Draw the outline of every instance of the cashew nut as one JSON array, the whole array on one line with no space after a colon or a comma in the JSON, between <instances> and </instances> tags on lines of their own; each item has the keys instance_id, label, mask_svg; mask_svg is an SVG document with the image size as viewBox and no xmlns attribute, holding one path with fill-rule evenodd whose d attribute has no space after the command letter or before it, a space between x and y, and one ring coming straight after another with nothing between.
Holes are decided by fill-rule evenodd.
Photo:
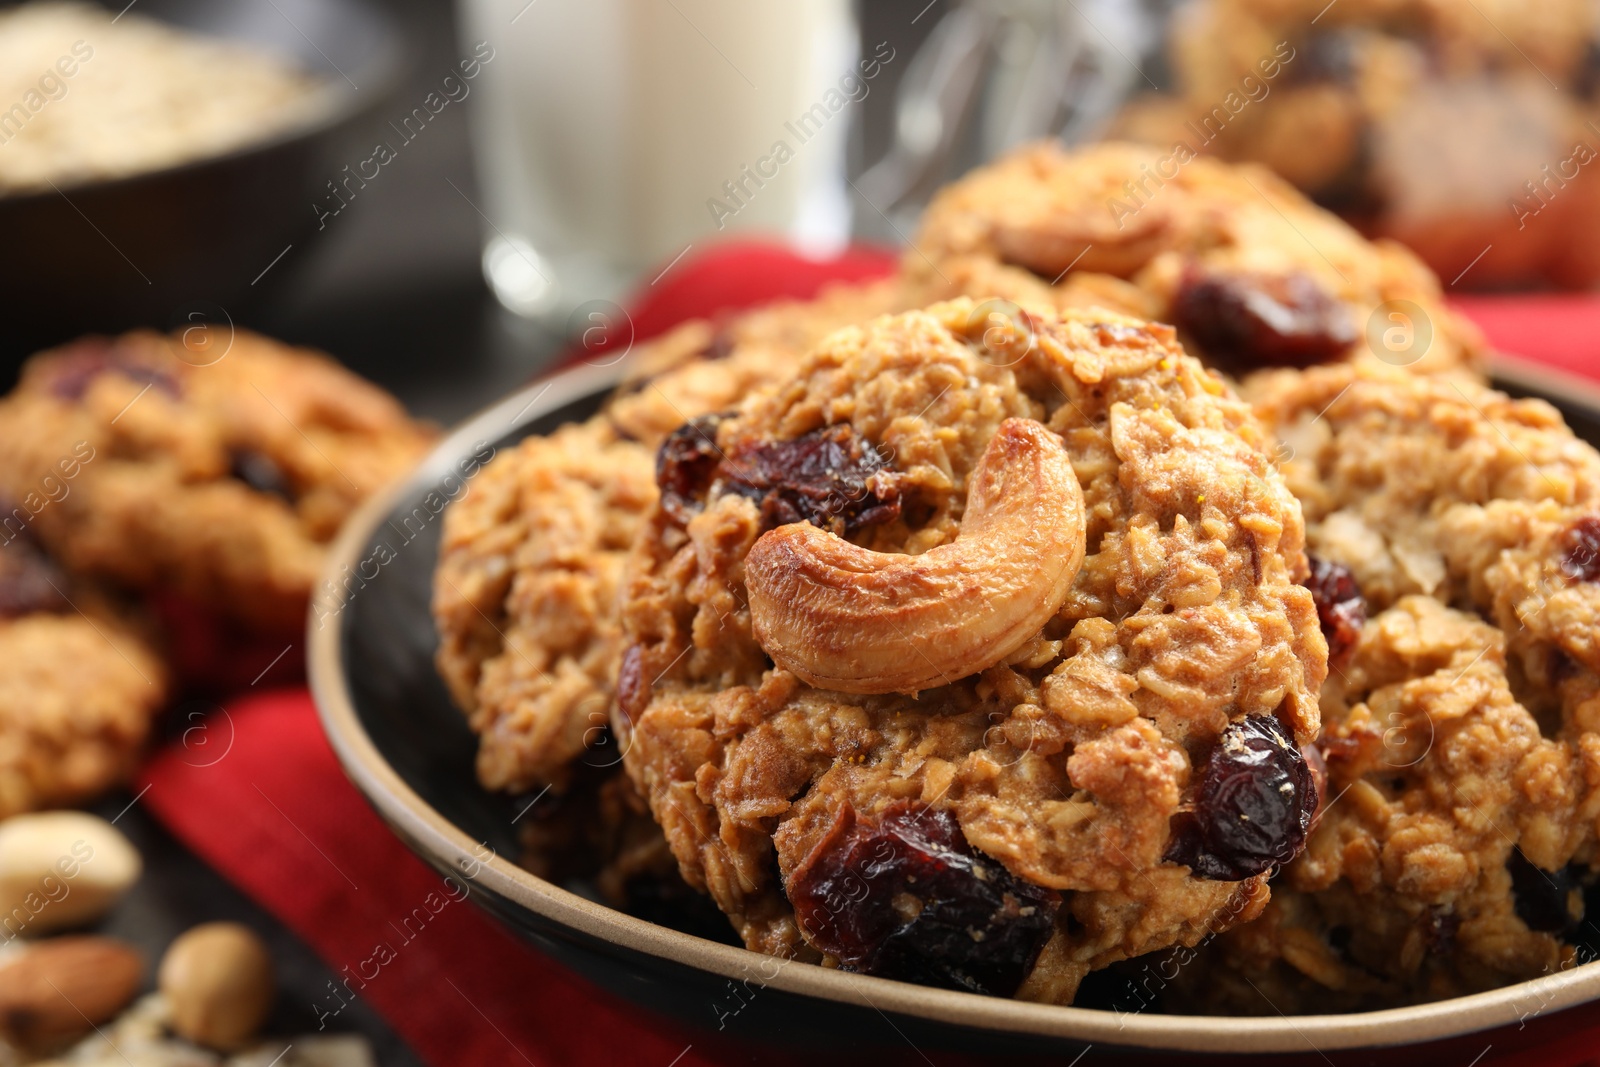
<instances>
[{"instance_id":1,"label":"cashew nut","mask_svg":"<svg viewBox=\"0 0 1600 1067\"><path fill-rule=\"evenodd\" d=\"M745 567L754 637L774 661L813 686L851 693L913 693L952 682L992 666L1024 645L1063 606L1085 554L1085 508L1080 486L1060 438L1032 419L1012 418L1002 423L971 475L961 532L954 541L919 555L879 553L864 549L807 523L784 525L762 535L748 554Z\"/></svg>"}]
</instances>

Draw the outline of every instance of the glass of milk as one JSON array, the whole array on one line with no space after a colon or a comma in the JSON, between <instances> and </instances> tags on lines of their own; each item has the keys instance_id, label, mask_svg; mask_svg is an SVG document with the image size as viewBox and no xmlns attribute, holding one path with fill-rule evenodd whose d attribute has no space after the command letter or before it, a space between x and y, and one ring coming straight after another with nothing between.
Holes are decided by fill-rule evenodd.
<instances>
[{"instance_id":1,"label":"glass of milk","mask_svg":"<svg viewBox=\"0 0 1600 1067\"><path fill-rule=\"evenodd\" d=\"M525 317L559 317L593 301L612 301L673 265L679 256L736 232L785 236L806 251L822 253L841 246L849 232L849 207L844 188L844 146L852 112L894 54L890 46L859 48L849 0L461 0L462 49L491 57L480 68L473 134L482 195L475 205L483 219L485 274L502 304Z\"/></svg>"}]
</instances>

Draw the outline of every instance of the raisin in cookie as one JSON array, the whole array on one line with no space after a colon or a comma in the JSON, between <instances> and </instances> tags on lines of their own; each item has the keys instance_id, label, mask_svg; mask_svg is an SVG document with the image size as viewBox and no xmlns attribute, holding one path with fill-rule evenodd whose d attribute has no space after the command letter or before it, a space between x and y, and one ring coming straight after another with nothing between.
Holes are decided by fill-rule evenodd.
<instances>
[{"instance_id":1,"label":"raisin in cookie","mask_svg":"<svg viewBox=\"0 0 1600 1067\"><path fill-rule=\"evenodd\" d=\"M896 280L828 288L815 302L786 301L731 317L720 325L695 319L642 346L603 414L545 437L528 439L489 463L470 492L447 511L432 610L441 639L437 662L454 698L480 738L478 777L490 789L513 791L566 785L576 761L615 766L607 728L621 653L621 626L616 609L621 561L656 498L654 450L669 432L693 417L728 408L792 370L805 351L829 332L895 308L902 298Z\"/></svg>"},{"instance_id":2,"label":"raisin in cookie","mask_svg":"<svg viewBox=\"0 0 1600 1067\"><path fill-rule=\"evenodd\" d=\"M242 332L230 339L193 330L168 337L148 332L81 340L30 359L18 387L0 403L0 490L20 500L37 492L39 479L80 446L94 450L62 500L41 510L34 525L40 539L69 570L145 589L164 587L264 630L299 630L320 569L324 547L355 506L412 466L432 439L389 396L322 356Z\"/></svg>"},{"instance_id":3,"label":"raisin in cookie","mask_svg":"<svg viewBox=\"0 0 1600 1067\"><path fill-rule=\"evenodd\" d=\"M7 666L0 674L0 819L23 811L85 802L127 777L146 741L154 715L166 700L167 676L161 660L140 631L96 589L68 578L25 533L14 532L18 508L7 508L8 523L0 549L0 658Z\"/></svg>"},{"instance_id":4,"label":"raisin in cookie","mask_svg":"<svg viewBox=\"0 0 1600 1067\"><path fill-rule=\"evenodd\" d=\"M909 980L1066 1003L1088 970L1253 916L1266 900L1266 874L1300 848L1317 794L1300 747L1315 738L1327 654L1306 577L1300 511L1272 464L1270 438L1224 384L1181 350L1170 328L1103 313L1023 313L1009 320L962 300L836 332L811 354L792 379L727 416L691 421L668 440L658 472L662 496L634 552L623 611L630 645L621 665L616 730L627 742L624 764L663 827L687 881L707 890L751 948Z\"/></svg>"},{"instance_id":5,"label":"raisin in cookie","mask_svg":"<svg viewBox=\"0 0 1600 1067\"><path fill-rule=\"evenodd\" d=\"M1178 979L1175 1001L1185 1009L1266 1015L1384 1008L1472 993L1564 969L1577 961L1570 939L1584 917L1573 857L1593 849L1594 800L1585 800L1586 785L1600 778L1600 738L1588 734L1577 746L1543 736L1533 715L1515 699L1507 675L1506 640L1499 630L1427 597L1411 595L1367 623L1348 668L1324 689L1322 751L1325 755L1330 799L1304 853L1273 883L1273 898L1262 918L1222 935Z\"/></svg>"},{"instance_id":6,"label":"raisin in cookie","mask_svg":"<svg viewBox=\"0 0 1600 1067\"><path fill-rule=\"evenodd\" d=\"M1412 255L1394 243L1372 243L1265 170L1190 156L1180 161L1155 148L1112 143L1069 151L1053 142L1028 146L948 187L935 198L903 263L912 291L929 300L957 294L1077 307L1098 306L1177 325L1187 346L1214 364L1238 375L1265 366L1302 366L1338 360L1383 361L1428 373L1475 365L1485 349L1476 329L1444 306L1437 281ZM1380 320L1376 348L1367 339L1375 313Z\"/></svg>"}]
</instances>

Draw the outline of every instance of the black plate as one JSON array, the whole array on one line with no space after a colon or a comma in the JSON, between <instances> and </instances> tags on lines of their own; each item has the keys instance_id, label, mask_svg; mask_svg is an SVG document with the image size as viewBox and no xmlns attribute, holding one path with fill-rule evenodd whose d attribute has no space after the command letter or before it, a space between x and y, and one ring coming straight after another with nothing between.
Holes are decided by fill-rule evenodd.
<instances>
[{"instance_id":1,"label":"black plate","mask_svg":"<svg viewBox=\"0 0 1600 1067\"><path fill-rule=\"evenodd\" d=\"M483 791L474 775L475 741L433 670L437 638L428 609L440 524L403 520L429 511L424 498L453 484L457 461L488 443L499 449L594 412L619 370L584 367L532 387L471 420L442 443L411 480L352 520L331 552L329 576L353 592L336 611L326 601L313 610L308 640L311 683L326 729L347 773L404 841L440 872L477 871L478 901L552 957L619 994L699 1029L705 1042L732 1038L771 1049L858 1050L869 1058L916 1049L1041 1055L1066 1065L1091 1042L1099 1054L1116 1047L1213 1053L1278 1052L1330 1064L1333 1050L1433 1041L1427 1055L1470 1061L1488 1044L1525 1046L1531 1034L1521 1031L1530 1003L1539 1006L1537 1027L1546 1032L1583 1024L1585 1012L1560 1010L1600 998L1600 964L1491 992L1423 1006L1352 1015L1237 1019L1129 1014L1028 1004L920 987L772 959L632 918L598 904L583 886L556 887L514 866L517 847L513 822L522 802ZM1600 443L1600 398L1589 384L1509 361L1499 368L1498 385L1516 394L1544 396L1561 407L1576 432ZM1410 1064L1417 1052L1362 1052L1346 1062ZM497 855L479 871L472 864L483 843ZM1505 1026L1509 1037L1480 1033Z\"/></svg>"}]
</instances>

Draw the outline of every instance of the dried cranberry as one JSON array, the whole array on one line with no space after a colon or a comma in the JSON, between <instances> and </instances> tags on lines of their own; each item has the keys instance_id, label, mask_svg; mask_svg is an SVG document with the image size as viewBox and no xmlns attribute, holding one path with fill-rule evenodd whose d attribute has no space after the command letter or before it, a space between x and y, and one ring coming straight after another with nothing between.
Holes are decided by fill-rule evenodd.
<instances>
[{"instance_id":1,"label":"dried cranberry","mask_svg":"<svg viewBox=\"0 0 1600 1067\"><path fill-rule=\"evenodd\" d=\"M1582 59L1573 79L1573 93L1581 99L1590 99L1600 93L1600 41L1590 40L1585 43Z\"/></svg>"},{"instance_id":2,"label":"dried cranberry","mask_svg":"<svg viewBox=\"0 0 1600 1067\"><path fill-rule=\"evenodd\" d=\"M844 969L942 987L1009 996L1020 986L1054 927L1060 894L1022 881L967 843L953 814L907 801L893 804L873 823L858 820L847 804L831 830L787 881L786 890L802 929L815 945L838 959Z\"/></svg>"},{"instance_id":3,"label":"dried cranberry","mask_svg":"<svg viewBox=\"0 0 1600 1067\"><path fill-rule=\"evenodd\" d=\"M731 333L725 329L718 329L713 334L702 351L701 358L708 361L716 361L725 359L732 355L738 346Z\"/></svg>"},{"instance_id":4,"label":"dried cranberry","mask_svg":"<svg viewBox=\"0 0 1600 1067\"><path fill-rule=\"evenodd\" d=\"M1279 275L1244 273L1187 276L1172 306L1175 324L1191 336L1211 358L1255 367L1263 365L1305 367L1337 359L1358 339L1358 332L1346 306L1326 293L1314 278L1300 270Z\"/></svg>"},{"instance_id":5,"label":"dried cranberry","mask_svg":"<svg viewBox=\"0 0 1600 1067\"><path fill-rule=\"evenodd\" d=\"M1351 762L1361 757L1365 750L1364 736L1324 735L1318 737L1316 744L1325 762Z\"/></svg>"},{"instance_id":6,"label":"dried cranberry","mask_svg":"<svg viewBox=\"0 0 1600 1067\"><path fill-rule=\"evenodd\" d=\"M1565 530L1559 539L1561 553L1560 566L1563 574L1573 581L1600 582L1600 516L1589 515L1580 518Z\"/></svg>"},{"instance_id":7,"label":"dried cranberry","mask_svg":"<svg viewBox=\"0 0 1600 1067\"><path fill-rule=\"evenodd\" d=\"M230 475L258 492L275 495L292 502L294 498L293 486L287 474L271 456L249 448L239 448L232 451L230 458L231 464Z\"/></svg>"},{"instance_id":8,"label":"dried cranberry","mask_svg":"<svg viewBox=\"0 0 1600 1067\"><path fill-rule=\"evenodd\" d=\"M1286 68L1285 83L1293 85L1327 82L1344 85L1353 84L1356 78L1358 49L1355 34L1335 31L1314 33L1300 47L1295 61Z\"/></svg>"},{"instance_id":9,"label":"dried cranberry","mask_svg":"<svg viewBox=\"0 0 1600 1067\"><path fill-rule=\"evenodd\" d=\"M900 492L891 479L876 476L890 468L888 462L846 423L818 429L795 439L756 443L737 449L719 469L719 491L743 496L759 504L765 529L802 521L845 535L868 525L890 522L899 517L901 506Z\"/></svg>"},{"instance_id":10,"label":"dried cranberry","mask_svg":"<svg viewBox=\"0 0 1600 1067\"><path fill-rule=\"evenodd\" d=\"M1306 831L1308 835L1313 832L1320 821L1326 805L1326 799L1329 793L1329 775L1327 763L1319 743L1301 747L1301 754L1311 774L1312 782L1318 798Z\"/></svg>"},{"instance_id":11,"label":"dried cranberry","mask_svg":"<svg viewBox=\"0 0 1600 1067\"><path fill-rule=\"evenodd\" d=\"M1435 905L1429 909L1425 920L1424 937L1430 951L1440 955L1448 955L1454 951L1461 923L1461 917L1453 911L1446 911L1440 906Z\"/></svg>"},{"instance_id":12,"label":"dried cranberry","mask_svg":"<svg viewBox=\"0 0 1600 1067\"><path fill-rule=\"evenodd\" d=\"M1181 812L1172 819L1173 838L1165 859L1191 867L1194 877L1232 882L1262 873L1292 860L1303 848L1320 800L1313 773L1284 725L1274 716L1250 716L1230 724L1224 731L1205 768L1196 791L1192 810Z\"/></svg>"},{"instance_id":13,"label":"dried cranberry","mask_svg":"<svg viewBox=\"0 0 1600 1067\"><path fill-rule=\"evenodd\" d=\"M1367 605L1351 570L1339 563L1308 556L1310 574L1304 585L1312 592L1322 630L1329 649L1329 664L1336 668L1345 665L1352 656L1367 618Z\"/></svg>"},{"instance_id":14,"label":"dried cranberry","mask_svg":"<svg viewBox=\"0 0 1600 1067\"><path fill-rule=\"evenodd\" d=\"M13 618L34 613L67 611L71 606L64 592L67 580L55 563L35 544L26 533L6 543L0 551L0 618Z\"/></svg>"},{"instance_id":15,"label":"dried cranberry","mask_svg":"<svg viewBox=\"0 0 1600 1067\"><path fill-rule=\"evenodd\" d=\"M1581 669L1575 660L1564 651L1558 648L1551 648L1550 653L1548 672L1551 684L1558 686L1571 679L1580 675Z\"/></svg>"},{"instance_id":16,"label":"dried cranberry","mask_svg":"<svg viewBox=\"0 0 1600 1067\"><path fill-rule=\"evenodd\" d=\"M125 347L113 340L101 337L90 337L78 342L58 356L53 364L50 382L52 392L62 399L76 401L82 399L93 382L102 375L113 371L140 384L157 388L173 398L180 396L181 388L177 379L168 373L140 360Z\"/></svg>"},{"instance_id":17,"label":"dried cranberry","mask_svg":"<svg viewBox=\"0 0 1600 1067\"><path fill-rule=\"evenodd\" d=\"M629 724L636 722L642 715L649 703L651 694L651 684L645 680L643 668L643 651L640 645L634 644L629 646L622 658L617 683L617 702L625 722Z\"/></svg>"},{"instance_id":18,"label":"dried cranberry","mask_svg":"<svg viewBox=\"0 0 1600 1067\"><path fill-rule=\"evenodd\" d=\"M1506 864L1512 880L1513 897L1516 913L1531 930L1566 936L1573 932L1582 920L1581 905L1574 915L1573 894L1581 889L1570 867L1549 873L1534 865L1518 849L1514 849Z\"/></svg>"},{"instance_id":19,"label":"dried cranberry","mask_svg":"<svg viewBox=\"0 0 1600 1067\"><path fill-rule=\"evenodd\" d=\"M707 414L689 421L668 435L657 452L656 479L661 495L661 508L677 522L685 525L700 508L700 503L712 480L722 455L716 444L717 429L727 414Z\"/></svg>"}]
</instances>

